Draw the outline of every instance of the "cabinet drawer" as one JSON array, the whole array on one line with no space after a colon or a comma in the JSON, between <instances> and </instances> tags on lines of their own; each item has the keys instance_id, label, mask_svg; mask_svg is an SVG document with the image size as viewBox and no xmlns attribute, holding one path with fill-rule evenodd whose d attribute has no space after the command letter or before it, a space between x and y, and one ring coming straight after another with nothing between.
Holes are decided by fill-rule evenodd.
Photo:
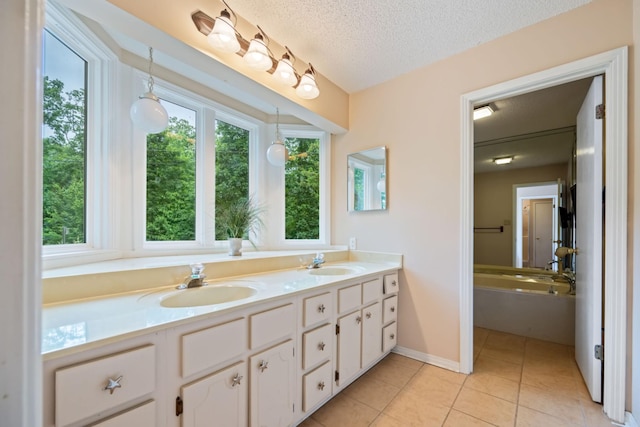
<instances>
[{"instance_id":1,"label":"cabinet drawer","mask_svg":"<svg viewBox=\"0 0 640 427\"><path fill-rule=\"evenodd\" d=\"M359 307L361 304L361 290L362 288L360 284L341 289L338 292L338 308L340 313Z\"/></svg>"},{"instance_id":2,"label":"cabinet drawer","mask_svg":"<svg viewBox=\"0 0 640 427\"><path fill-rule=\"evenodd\" d=\"M250 316L250 348L254 349L273 341L291 335L294 331L295 321L293 304L289 304L269 310Z\"/></svg>"},{"instance_id":3,"label":"cabinet drawer","mask_svg":"<svg viewBox=\"0 0 640 427\"><path fill-rule=\"evenodd\" d=\"M111 427L134 426L156 426L156 408L155 401L151 401L144 404L96 424L92 424L91 427Z\"/></svg>"},{"instance_id":4,"label":"cabinet drawer","mask_svg":"<svg viewBox=\"0 0 640 427\"><path fill-rule=\"evenodd\" d=\"M65 368L58 369L55 374L55 412L56 426L63 426L68 425L103 411L111 409L152 392L155 387L155 346L151 345ZM111 380L117 380L119 384L110 391L105 389Z\"/></svg>"},{"instance_id":5,"label":"cabinet drawer","mask_svg":"<svg viewBox=\"0 0 640 427\"><path fill-rule=\"evenodd\" d=\"M399 289L398 273L394 273L393 274L389 274L384 276L384 293L387 294L397 293Z\"/></svg>"},{"instance_id":6,"label":"cabinet drawer","mask_svg":"<svg viewBox=\"0 0 640 427\"><path fill-rule=\"evenodd\" d=\"M382 278L376 278L376 279L365 282L362 285L362 303L365 304L376 300L382 296Z\"/></svg>"},{"instance_id":7,"label":"cabinet drawer","mask_svg":"<svg viewBox=\"0 0 640 427\"><path fill-rule=\"evenodd\" d=\"M327 324L318 328L303 334L303 355L302 360L303 369L307 369L315 365L325 359L331 356L332 352L332 335L333 329L330 324Z\"/></svg>"},{"instance_id":8,"label":"cabinet drawer","mask_svg":"<svg viewBox=\"0 0 640 427\"><path fill-rule=\"evenodd\" d=\"M320 402L330 396L332 392L332 385L331 366L330 362L327 362L318 368L303 376L303 411L307 411L311 409Z\"/></svg>"},{"instance_id":9,"label":"cabinet drawer","mask_svg":"<svg viewBox=\"0 0 640 427\"><path fill-rule=\"evenodd\" d=\"M397 309L398 301L398 296L394 296L383 300L383 323L387 324L386 323L397 319L397 315L398 307Z\"/></svg>"},{"instance_id":10,"label":"cabinet drawer","mask_svg":"<svg viewBox=\"0 0 640 427\"><path fill-rule=\"evenodd\" d=\"M327 292L327 293L304 299L303 310L304 310L303 317L303 325L306 327L329 319L332 311L331 294Z\"/></svg>"},{"instance_id":11,"label":"cabinet drawer","mask_svg":"<svg viewBox=\"0 0 640 427\"><path fill-rule=\"evenodd\" d=\"M245 319L241 318L222 324L218 325L199 331L187 334L182 337L182 376L187 377L201 371L233 358L241 354L246 350L247 344L247 328Z\"/></svg>"},{"instance_id":12,"label":"cabinet drawer","mask_svg":"<svg viewBox=\"0 0 640 427\"><path fill-rule=\"evenodd\" d=\"M397 323L393 322L383 328L382 347L384 352L390 351L396 345L397 339Z\"/></svg>"}]
</instances>

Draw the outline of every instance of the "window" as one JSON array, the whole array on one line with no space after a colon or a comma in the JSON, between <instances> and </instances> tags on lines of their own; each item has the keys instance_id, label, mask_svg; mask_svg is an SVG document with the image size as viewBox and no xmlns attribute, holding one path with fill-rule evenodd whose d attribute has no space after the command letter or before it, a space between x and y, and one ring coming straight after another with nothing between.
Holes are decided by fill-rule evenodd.
<instances>
[{"instance_id":1,"label":"window","mask_svg":"<svg viewBox=\"0 0 640 427\"><path fill-rule=\"evenodd\" d=\"M306 240L317 240L320 236L320 140L316 138L285 138L285 144L289 152L289 158L285 166L285 239Z\"/></svg>"},{"instance_id":2,"label":"window","mask_svg":"<svg viewBox=\"0 0 640 427\"><path fill-rule=\"evenodd\" d=\"M87 61L49 32L45 30L43 34L43 91L43 228L42 241L43 245L54 245L86 243L86 166L87 104L86 100L87 88Z\"/></svg>"},{"instance_id":3,"label":"window","mask_svg":"<svg viewBox=\"0 0 640 427\"><path fill-rule=\"evenodd\" d=\"M162 99L161 104L166 108L169 115L169 126L163 132L147 135L146 206L146 241L195 241L196 223L196 112Z\"/></svg>"},{"instance_id":4,"label":"window","mask_svg":"<svg viewBox=\"0 0 640 427\"><path fill-rule=\"evenodd\" d=\"M217 220L227 205L241 199L246 199L250 197L249 188L249 174L250 170L249 159L249 142L250 132L243 128L233 125L221 120L216 120L215 181L215 209L216 221L215 240L223 240L227 238L226 231L217 225L219 221Z\"/></svg>"}]
</instances>

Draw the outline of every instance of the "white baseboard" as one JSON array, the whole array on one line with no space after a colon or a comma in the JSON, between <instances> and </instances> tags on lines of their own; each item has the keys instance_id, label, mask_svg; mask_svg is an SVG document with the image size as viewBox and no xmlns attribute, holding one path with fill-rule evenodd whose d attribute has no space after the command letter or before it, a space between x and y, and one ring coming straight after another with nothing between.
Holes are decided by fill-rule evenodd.
<instances>
[{"instance_id":1,"label":"white baseboard","mask_svg":"<svg viewBox=\"0 0 640 427\"><path fill-rule=\"evenodd\" d=\"M417 360L436 366L456 372L460 372L460 366L459 362L420 352L407 348L399 346L395 346L392 352L398 354Z\"/></svg>"},{"instance_id":2,"label":"white baseboard","mask_svg":"<svg viewBox=\"0 0 640 427\"><path fill-rule=\"evenodd\" d=\"M636 420L635 419L632 413L628 412L626 412L625 415L625 426L628 427L640 427L640 426Z\"/></svg>"}]
</instances>

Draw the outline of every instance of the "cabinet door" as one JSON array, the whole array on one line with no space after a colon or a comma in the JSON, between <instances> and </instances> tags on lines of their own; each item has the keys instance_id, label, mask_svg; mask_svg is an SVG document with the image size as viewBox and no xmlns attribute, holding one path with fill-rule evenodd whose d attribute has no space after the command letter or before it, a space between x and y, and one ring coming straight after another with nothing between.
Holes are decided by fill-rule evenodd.
<instances>
[{"instance_id":1,"label":"cabinet door","mask_svg":"<svg viewBox=\"0 0 640 427\"><path fill-rule=\"evenodd\" d=\"M156 406L155 401L151 401L142 405L103 421L96 424L92 424L91 427L111 427L134 426L153 426L157 425L156 420Z\"/></svg>"},{"instance_id":2,"label":"cabinet door","mask_svg":"<svg viewBox=\"0 0 640 427\"><path fill-rule=\"evenodd\" d=\"M289 340L268 350L250 357L250 402L250 426L255 427L265 426L272 427L289 426L293 422L295 375L295 361L293 355L293 341ZM234 424L219 424L223 425L236 425Z\"/></svg>"},{"instance_id":3,"label":"cabinet door","mask_svg":"<svg viewBox=\"0 0 640 427\"><path fill-rule=\"evenodd\" d=\"M338 324L339 332L337 335L337 362L336 369L338 373L336 383L337 387L344 384L360 370L361 332L361 324L362 322L361 311L358 311L342 317L338 319Z\"/></svg>"},{"instance_id":4,"label":"cabinet door","mask_svg":"<svg viewBox=\"0 0 640 427\"><path fill-rule=\"evenodd\" d=\"M381 305L379 302L367 307L362 310L362 364L362 368L365 368L382 354L381 313L382 313Z\"/></svg>"},{"instance_id":5,"label":"cabinet door","mask_svg":"<svg viewBox=\"0 0 640 427\"><path fill-rule=\"evenodd\" d=\"M247 370L245 362L241 362L181 388L184 411L182 415L182 427L203 427L212 425L212 420L216 420L216 425L225 426L244 426L247 422Z\"/></svg>"}]
</instances>

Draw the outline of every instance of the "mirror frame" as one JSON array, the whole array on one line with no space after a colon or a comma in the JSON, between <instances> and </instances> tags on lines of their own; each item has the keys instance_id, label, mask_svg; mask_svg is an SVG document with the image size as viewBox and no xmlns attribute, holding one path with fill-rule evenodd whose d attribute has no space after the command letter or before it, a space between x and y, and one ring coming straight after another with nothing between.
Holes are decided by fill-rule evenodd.
<instances>
[{"instance_id":1,"label":"mirror frame","mask_svg":"<svg viewBox=\"0 0 640 427\"><path fill-rule=\"evenodd\" d=\"M356 152L347 154L347 212L382 211L388 210L388 159L386 146L379 146ZM376 174L372 175L369 180L369 194L381 195L377 198L369 197L365 197L365 205L359 209L355 206L355 181L353 165L356 162L371 168L379 168L380 178L375 180ZM380 191L380 187L384 187L384 191Z\"/></svg>"}]
</instances>

